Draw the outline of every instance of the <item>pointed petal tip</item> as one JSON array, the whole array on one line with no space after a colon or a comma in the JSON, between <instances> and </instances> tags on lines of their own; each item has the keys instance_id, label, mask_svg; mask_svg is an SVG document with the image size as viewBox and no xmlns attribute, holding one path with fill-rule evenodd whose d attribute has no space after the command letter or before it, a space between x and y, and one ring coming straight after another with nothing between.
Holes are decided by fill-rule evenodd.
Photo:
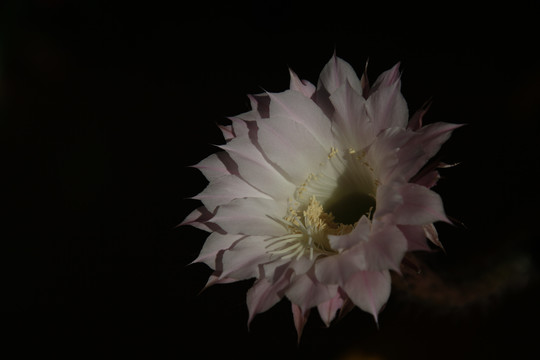
<instances>
[{"instance_id":1,"label":"pointed petal tip","mask_svg":"<svg viewBox=\"0 0 540 360\"><path fill-rule=\"evenodd\" d=\"M447 217L449 220L451 225L457 226L461 227L465 229L469 229L468 228L465 224L465 223L458 219L452 216L447 216Z\"/></svg>"},{"instance_id":2,"label":"pointed petal tip","mask_svg":"<svg viewBox=\"0 0 540 360\"><path fill-rule=\"evenodd\" d=\"M396 268L396 266L391 268L390 270L394 272L398 275L402 277L403 277L403 273L399 265Z\"/></svg>"},{"instance_id":3,"label":"pointed petal tip","mask_svg":"<svg viewBox=\"0 0 540 360\"><path fill-rule=\"evenodd\" d=\"M299 306L297 304L291 303L294 323L297 333L297 343L299 344L302 336L303 330L309 316L310 311L309 309L305 311Z\"/></svg>"},{"instance_id":4,"label":"pointed petal tip","mask_svg":"<svg viewBox=\"0 0 540 360\"><path fill-rule=\"evenodd\" d=\"M192 215L191 214L187 216L187 217L174 227L175 228L177 228L190 225L195 222L196 222L196 219L192 219L190 215ZM190 198L186 198L189 200L190 200Z\"/></svg>"},{"instance_id":5,"label":"pointed petal tip","mask_svg":"<svg viewBox=\"0 0 540 360\"><path fill-rule=\"evenodd\" d=\"M207 282L203 288L198 292L198 296L200 296L205 290L218 283L219 281L219 274L217 274L217 276L215 271L208 279ZM195 263L197 260L196 258L191 264Z\"/></svg>"},{"instance_id":6,"label":"pointed petal tip","mask_svg":"<svg viewBox=\"0 0 540 360\"><path fill-rule=\"evenodd\" d=\"M334 47L333 53L331 59L332 60L337 63L338 59L339 59L337 55L337 49Z\"/></svg>"},{"instance_id":7,"label":"pointed petal tip","mask_svg":"<svg viewBox=\"0 0 540 360\"><path fill-rule=\"evenodd\" d=\"M443 213L439 215L439 221L446 223L450 225L454 225L454 224L446 214L444 211Z\"/></svg>"},{"instance_id":8,"label":"pointed petal tip","mask_svg":"<svg viewBox=\"0 0 540 360\"><path fill-rule=\"evenodd\" d=\"M373 314L373 315L375 322L377 330L381 330L380 329L378 318L378 315Z\"/></svg>"},{"instance_id":9,"label":"pointed petal tip","mask_svg":"<svg viewBox=\"0 0 540 360\"><path fill-rule=\"evenodd\" d=\"M250 312L248 316L248 319L246 324L248 332L251 331L251 326L252 322L255 317L256 314Z\"/></svg>"}]
</instances>

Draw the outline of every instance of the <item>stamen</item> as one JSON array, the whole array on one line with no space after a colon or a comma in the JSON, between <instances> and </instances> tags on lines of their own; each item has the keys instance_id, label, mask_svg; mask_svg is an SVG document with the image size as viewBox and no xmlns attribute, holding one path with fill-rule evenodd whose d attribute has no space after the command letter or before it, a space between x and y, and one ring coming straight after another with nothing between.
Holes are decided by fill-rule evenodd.
<instances>
[{"instance_id":1,"label":"stamen","mask_svg":"<svg viewBox=\"0 0 540 360\"><path fill-rule=\"evenodd\" d=\"M280 250L278 250L272 251L272 254L280 255L281 254L286 254L292 251L301 247L303 247L303 243L299 242L298 243Z\"/></svg>"},{"instance_id":2,"label":"stamen","mask_svg":"<svg viewBox=\"0 0 540 360\"><path fill-rule=\"evenodd\" d=\"M280 237L267 239L264 241L273 240L273 241L264 247L267 249L277 244L289 241L289 240L293 240L304 236L304 234L288 234Z\"/></svg>"}]
</instances>

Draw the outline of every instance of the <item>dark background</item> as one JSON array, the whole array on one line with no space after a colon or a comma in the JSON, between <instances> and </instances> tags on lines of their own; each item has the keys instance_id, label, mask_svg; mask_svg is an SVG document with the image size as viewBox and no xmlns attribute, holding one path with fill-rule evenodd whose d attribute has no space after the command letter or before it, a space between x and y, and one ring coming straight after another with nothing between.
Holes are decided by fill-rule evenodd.
<instances>
[{"instance_id":1,"label":"dark background","mask_svg":"<svg viewBox=\"0 0 540 360\"><path fill-rule=\"evenodd\" d=\"M2 243L2 323L11 335L1 340L16 345L21 354L35 350L58 357L124 357L146 354L154 358L181 357L193 352L204 358L211 356L355 359L367 357L389 359L516 358L536 349L534 327L538 321L538 213L540 82L532 7L473 8L453 3L407 9L336 2L296 4L280 1L185 5L169 2L121 3L92 1L43 0L5 2L1 11L0 130L5 209ZM256 318L248 332L245 294L251 281L213 287L198 295L211 271L202 264L187 266L197 255L207 234L193 228L174 228L198 203L188 198L203 190L206 180L190 166L217 150L211 144L223 143L216 124L226 124L226 117L249 110L246 94L282 90L288 87L288 66L313 83L335 50L360 73L368 57L371 79L401 60L403 91L411 113L432 96L434 103L424 121L443 121L469 124L457 131L439 155L443 161L462 165L442 171L444 178L435 189L442 195L448 214L464 222L465 226L438 225L446 252L417 256L425 273L397 280L388 305L381 314L379 330L369 315L356 310L327 330L314 313L307 324L302 341L298 346L287 300Z\"/></svg>"}]
</instances>

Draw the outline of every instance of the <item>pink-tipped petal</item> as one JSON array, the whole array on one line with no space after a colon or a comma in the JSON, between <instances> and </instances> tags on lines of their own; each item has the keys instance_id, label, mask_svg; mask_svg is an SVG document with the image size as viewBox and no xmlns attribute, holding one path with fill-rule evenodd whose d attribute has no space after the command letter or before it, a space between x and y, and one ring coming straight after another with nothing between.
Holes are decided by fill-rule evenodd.
<instances>
[{"instance_id":1,"label":"pink-tipped petal","mask_svg":"<svg viewBox=\"0 0 540 360\"><path fill-rule=\"evenodd\" d=\"M401 164L402 151L402 147L409 143L411 138L414 137L414 133L400 127L392 127L385 130L378 134L375 140L369 147L367 155L368 160L373 167L376 175L380 182L384 184L391 183L397 179L401 181L404 177L400 170L405 166Z\"/></svg>"},{"instance_id":2,"label":"pink-tipped petal","mask_svg":"<svg viewBox=\"0 0 540 360\"><path fill-rule=\"evenodd\" d=\"M408 183L401 187L400 191L403 201L403 203L395 209L396 221L398 224L411 225L426 225L438 221L450 222L445 214L441 198L438 194L420 185Z\"/></svg>"},{"instance_id":3,"label":"pink-tipped petal","mask_svg":"<svg viewBox=\"0 0 540 360\"><path fill-rule=\"evenodd\" d=\"M421 176L415 177L415 180L411 179L411 182L423 186L427 188L431 188L436 185L438 181L440 178L439 172L434 170L422 174Z\"/></svg>"},{"instance_id":4,"label":"pink-tipped petal","mask_svg":"<svg viewBox=\"0 0 540 360\"><path fill-rule=\"evenodd\" d=\"M419 225L398 225L398 227L403 234L407 240L408 247L408 251L429 251L430 249L427 243L425 231L423 226Z\"/></svg>"},{"instance_id":5,"label":"pink-tipped petal","mask_svg":"<svg viewBox=\"0 0 540 360\"><path fill-rule=\"evenodd\" d=\"M311 97L314 93L316 89L315 86L308 81L299 79L299 77L290 69L289 68L290 78L290 89L293 90L297 91L301 93L308 98L312 98Z\"/></svg>"},{"instance_id":6,"label":"pink-tipped petal","mask_svg":"<svg viewBox=\"0 0 540 360\"><path fill-rule=\"evenodd\" d=\"M235 116L238 118L243 120L247 122L255 122L264 118L268 118L269 114L269 109L268 111L269 103L269 96L265 93L259 94L247 95L250 101L251 106L252 110L242 114Z\"/></svg>"},{"instance_id":7,"label":"pink-tipped petal","mask_svg":"<svg viewBox=\"0 0 540 360\"><path fill-rule=\"evenodd\" d=\"M450 222L445 214L442 201L439 195L425 187L417 184L409 183L402 184L398 183L392 183L379 186L377 190L377 210L374 217L379 220L401 225L426 225L438 221Z\"/></svg>"},{"instance_id":8,"label":"pink-tipped petal","mask_svg":"<svg viewBox=\"0 0 540 360\"><path fill-rule=\"evenodd\" d=\"M224 251L221 257L216 259L218 263L218 268L221 267L221 277L226 277L241 280L255 277L259 274L258 266L271 260L269 255L266 250L266 241L269 237L257 236L248 236L242 238L238 241L234 242L230 248Z\"/></svg>"},{"instance_id":9,"label":"pink-tipped petal","mask_svg":"<svg viewBox=\"0 0 540 360\"><path fill-rule=\"evenodd\" d=\"M199 255L192 263L202 262L206 264L215 270L216 268L216 258L219 252L225 250L229 249L234 243L244 237L243 235L238 235L220 234L214 232L209 235L204 244L201 250Z\"/></svg>"},{"instance_id":10,"label":"pink-tipped petal","mask_svg":"<svg viewBox=\"0 0 540 360\"><path fill-rule=\"evenodd\" d=\"M339 290L340 295L343 300L343 304L339 310L338 316L338 320L342 319L356 307L352 300L349 298L345 291L341 288Z\"/></svg>"},{"instance_id":11,"label":"pink-tipped petal","mask_svg":"<svg viewBox=\"0 0 540 360\"><path fill-rule=\"evenodd\" d=\"M444 248L442 244L439 239L437 230L433 224L429 224L422 227L424 228L426 238L430 241L435 245L440 248L444 251Z\"/></svg>"},{"instance_id":12,"label":"pink-tipped petal","mask_svg":"<svg viewBox=\"0 0 540 360\"><path fill-rule=\"evenodd\" d=\"M420 109L415 112L411 118L408 123L407 128L415 131L421 128L422 126L424 114L425 115L429 109L431 105L431 101L426 101Z\"/></svg>"},{"instance_id":13,"label":"pink-tipped petal","mask_svg":"<svg viewBox=\"0 0 540 360\"><path fill-rule=\"evenodd\" d=\"M232 160L228 161L229 162L223 160L231 157L226 156L224 152L220 153L213 154L209 156L197 164L192 166L193 167L201 171L206 178L210 181L214 179L222 176L231 174L229 168L232 164Z\"/></svg>"},{"instance_id":14,"label":"pink-tipped petal","mask_svg":"<svg viewBox=\"0 0 540 360\"><path fill-rule=\"evenodd\" d=\"M222 132L223 136L226 141L233 139L236 136L233 129L232 125L218 125L219 128Z\"/></svg>"},{"instance_id":15,"label":"pink-tipped petal","mask_svg":"<svg viewBox=\"0 0 540 360\"><path fill-rule=\"evenodd\" d=\"M462 126L461 124L453 124L440 122L425 126L415 132L413 137L411 137L407 144L402 146L398 155L400 163L397 170L407 179L411 179L428 161L432 157L440 150L441 146L450 136L452 131ZM433 181L433 174L431 174L431 181Z\"/></svg>"},{"instance_id":16,"label":"pink-tipped petal","mask_svg":"<svg viewBox=\"0 0 540 360\"><path fill-rule=\"evenodd\" d=\"M392 127L405 128L408 121L408 109L407 104L400 91L399 85L401 84L398 81L388 86L379 88L375 92L372 88L372 91L366 102L366 110L368 118L372 120L376 133Z\"/></svg>"},{"instance_id":17,"label":"pink-tipped petal","mask_svg":"<svg viewBox=\"0 0 540 360\"><path fill-rule=\"evenodd\" d=\"M321 318L324 323L328 328L335 317L337 312L342 306L344 302L343 299L338 292L333 298L322 303L317 306L318 311Z\"/></svg>"},{"instance_id":18,"label":"pink-tipped petal","mask_svg":"<svg viewBox=\"0 0 540 360\"><path fill-rule=\"evenodd\" d=\"M265 278L258 279L248 291L246 300L249 314L248 321L248 327L256 314L264 312L281 300L283 296L284 289L288 286L292 272L291 270L274 282L270 282Z\"/></svg>"},{"instance_id":19,"label":"pink-tipped petal","mask_svg":"<svg viewBox=\"0 0 540 360\"><path fill-rule=\"evenodd\" d=\"M204 287L201 291L201 292L205 290L214 285L222 284L226 284L236 282L239 280L237 279L229 278L220 276L219 272L216 272L211 275L210 276L205 286Z\"/></svg>"},{"instance_id":20,"label":"pink-tipped petal","mask_svg":"<svg viewBox=\"0 0 540 360\"><path fill-rule=\"evenodd\" d=\"M286 200L288 193L294 192L295 186L283 177L281 173L267 161L263 155L251 141L249 138L235 138L226 145L220 146L222 149L227 151L230 157L236 165L236 171L239 176L255 188L273 197L273 198Z\"/></svg>"},{"instance_id":21,"label":"pink-tipped petal","mask_svg":"<svg viewBox=\"0 0 540 360\"><path fill-rule=\"evenodd\" d=\"M364 71L361 77L360 82L362 90L362 94L365 99L369 96L370 90L371 88L367 73L368 63L369 63L369 59L365 62Z\"/></svg>"},{"instance_id":22,"label":"pink-tipped petal","mask_svg":"<svg viewBox=\"0 0 540 360\"><path fill-rule=\"evenodd\" d=\"M336 295L338 286L336 285L328 285L320 283L315 277L312 271L295 277L294 277L285 293L289 300L304 309L309 309L332 298Z\"/></svg>"},{"instance_id":23,"label":"pink-tipped petal","mask_svg":"<svg viewBox=\"0 0 540 360\"><path fill-rule=\"evenodd\" d=\"M336 110L333 117L336 124L336 134L341 137L345 148L360 149L365 147L371 143L376 135L374 129L372 121L368 118L366 110L365 101L361 94L357 93L347 81L330 96L330 101Z\"/></svg>"},{"instance_id":24,"label":"pink-tipped petal","mask_svg":"<svg viewBox=\"0 0 540 360\"><path fill-rule=\"evenodd\" d=\"M391 69L387 70L380 74L373 84L370 90L370 95L382 89L395 86L397 84L398 89L401 87L400 80L401 75L399 70L400 66L400 62L397 62Z\"/></svg>"},{"instance_id":25,"label":"pink-tipped petal","mask_svg":"<svg viewBox=\"0 0 540 360\"><path fill-rule=\"evenodd\" d=\"M346 82L349 82L352 87L358 94L362 95L362 86L354 69L346 62L334 54L334 55L320 73L317 89L324 88L328 95L331 95Z\"/></svg>"},{"instance_id":26,"label":"pink-tipped petal","mask_svg":"<svg viewBox=\"0 0 540 360\"><path fill-rule=\"evenodd\" d=\"M407 240L401 231L396 227L389 224L376 223L368 241L363 244L364 248L366 264L369 270L377 271L389 269L399 272L400 271L399 266L407 249Z\"/></svg>"},{"instance_id":27,"label":"pink-tipped petal","mask_svg":"<svg viewBox=\"0 0 540 360\"><path fill-rule=\"evenodd\" d=\"M292 310L294 323L297 333L297 338L298 344L300 341L304 326L308 319L310 311L310 309L304 310L299 306L293 303L292 304Z\"/></svg>"},{"instance_id":28,"label":"pink-tipped petal","mask_svg":"<svg viewBox=\"0 0 540 360\"><path fill-rule=\"evenodd\" d=\"M231 124L233 134L236 135L233 137L243 137L248 136L249 130L249 128L247 122L237 117L229 117L228 119L232 122L232 126Z\"/></svg>"},{"instance_id":29,"label":"pink-tipped petal","mask_svg":"<svg viewBox=\"0 0 540 360\"><path fill-rule=\"evenodd\" d=\"M363 310L370 313L374 316L376 322L378 323L378 314L389 297L391 289L391 280L389 271L360 271L351 276L343 288L354 304Z\"/></svg>"},{"instance_id":30,"label":"pink-tipped petal","mask_svg":"<svg viewBox=\"0 0 540 360\"><path fill-rule=\"evenodd\" d=\"M207 222L215 215L210 212L203 206L201 206L189 214L178 226L182 226L189 225L202 230L210 232L217 230L213 225Z\"/></svg>"},{"instance_id":31,"label":"pink-tipped petal","mask_svg":"<svg viewBox=\"0 0 540 360\"><path fill-rule=\"evenodd\" d=\"M418 130L420 137L418 143L421 144L422 148L426 154L429 158L435 155L440 149L442 144L448 140L452 132L458 128L464 126L464 124L457 124L441 122L438 122L425 126Z\"/></svg>"}]
</instances>

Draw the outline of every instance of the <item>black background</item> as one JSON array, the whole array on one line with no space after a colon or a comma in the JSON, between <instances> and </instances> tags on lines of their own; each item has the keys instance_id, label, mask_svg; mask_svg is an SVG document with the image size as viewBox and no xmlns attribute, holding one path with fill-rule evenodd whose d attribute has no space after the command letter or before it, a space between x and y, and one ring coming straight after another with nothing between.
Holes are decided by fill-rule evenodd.
<instances>
[{"instance_id":1,"label":"black background","mask_svg":"<svg viewBox=\"0 0 540 360\"><path fill-rule=\"evenodd\" d=\"M205 359L213 354L224 357L363 358L516 358L536 349L534 327L538 320L538 197L540 82L531 7L478 8L452 3L404 9L388 5L378 7L348 3L228 2L187 6L171 2L121 3L92 1L43 0L31 2L6 2L3 6L0 87L3 178L7 180L3 204L7 210L2 241L2 307L10 337L2 338L23 353L36 350L59 357L127 357L143 353L156 358L181 357L193 352ZM444 180L434 189L442 195L448 214L464 222L466 227L438 226L446 252L421 256L422 265L438 274L438 284L411 293L397 285L377 327L369 315L356 310L327 330L314 313L307 326L298 346L288 301L255 318L248 332L245 294L251 281L213 287L198 295L211 271L202 264L188 265L197 255L207 234L193 228L174 228L198 203L188 198L203 190L207 180L190 166L217 150L212 144L223 143L217 124L227 124L226 117L249 110L246 94L284 90L288 85L288 66L313 83L334 50L360 73L368 57L371 79L401 60L403 91L411 113L431 97L435 101L424 121L465 123L438 154L444 162L462 162L457 168L443 170Z\"/></svg>"}]
</instances>

